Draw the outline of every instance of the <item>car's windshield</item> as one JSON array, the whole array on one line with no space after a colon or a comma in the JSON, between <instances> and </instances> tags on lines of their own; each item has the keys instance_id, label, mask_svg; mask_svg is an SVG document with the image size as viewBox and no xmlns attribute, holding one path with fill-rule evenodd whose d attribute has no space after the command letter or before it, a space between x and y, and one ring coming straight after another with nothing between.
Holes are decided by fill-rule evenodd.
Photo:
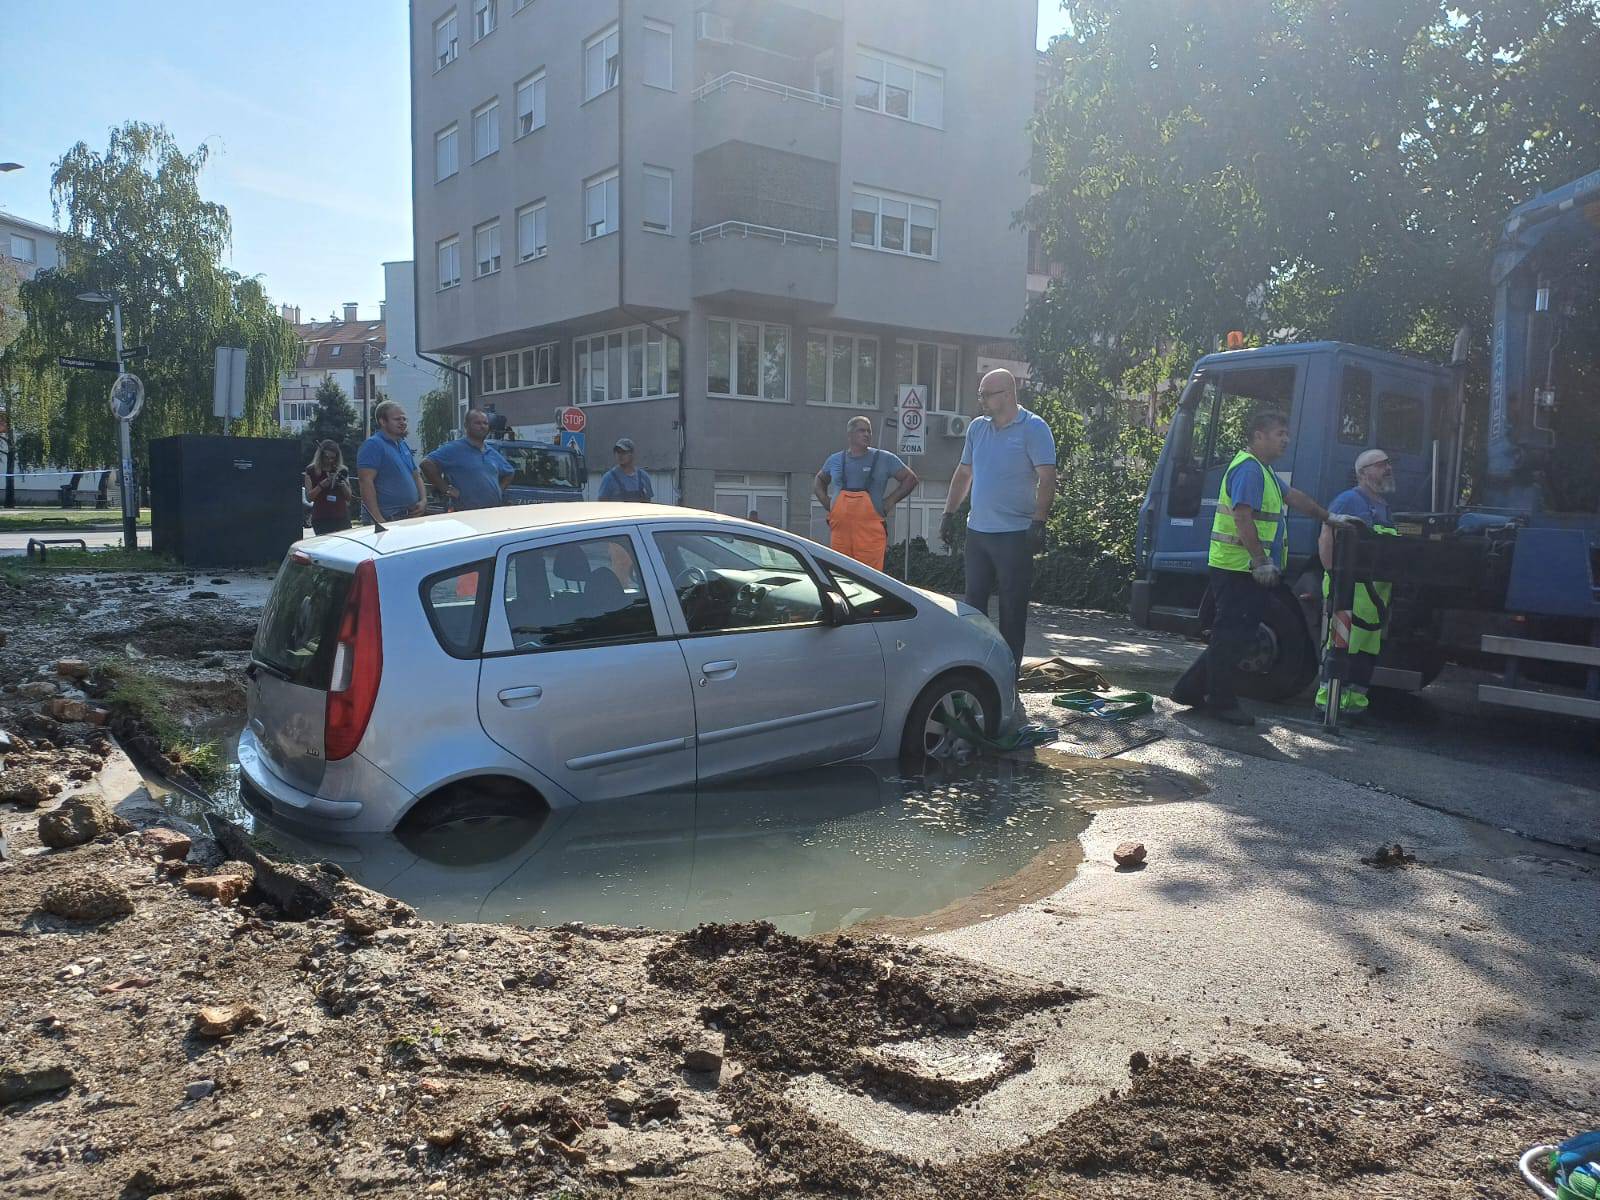
<instances>
[{"instance_id":1,"label":"car's windshield","mask_svg":"<svg viewBox=\"0 0 1600 1200\"><path fill-rule=\"evenodd\" d=\"M531 487L579 487L575 456L557 449L532 446L502 446L500 450L516 472L510 486Z\"/></svg>"}]
</instances>

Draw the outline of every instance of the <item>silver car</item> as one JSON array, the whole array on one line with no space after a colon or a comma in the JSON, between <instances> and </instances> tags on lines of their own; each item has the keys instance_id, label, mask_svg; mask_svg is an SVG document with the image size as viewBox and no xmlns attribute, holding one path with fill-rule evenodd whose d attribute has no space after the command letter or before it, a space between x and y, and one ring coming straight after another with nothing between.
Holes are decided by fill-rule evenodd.
<instances>
[{"instance_id":1,"label":"silver car","mask_svg":"<svg viewBox=\"0 0 1600 1200\"><path fill-rule=\"evenodd\" d=\"M848 760L950 754L964 741L948 722L994 734L1013 728L1019 711L1010 652L987 617L956 601L907 586L803 538L745 520L655 505L568 503L440 515L309 539L290 550L264 610L248 666L248 720L238 748L245 802L277 819L352 832L389 831L402 821L442 821L474 801L553 808Z\"/></svg>"}]
</instances>

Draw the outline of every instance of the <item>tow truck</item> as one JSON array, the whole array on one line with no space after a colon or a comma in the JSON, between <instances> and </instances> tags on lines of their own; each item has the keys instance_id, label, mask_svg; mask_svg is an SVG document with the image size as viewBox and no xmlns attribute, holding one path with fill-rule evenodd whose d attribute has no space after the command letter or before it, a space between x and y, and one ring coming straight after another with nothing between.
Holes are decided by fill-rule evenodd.
<instances>
[{"instance_id":1,"label":"tow truck","mask_svg":"<svg viewBox=\"0 0 1600 1200\"><path fill-rule=\"evenodd\" d=\"M1360 577L1393 580L1396 590L1374 685L1412 691L1428 686L1449 660L1499 668L1501 680L1477 686L1479 702L1600 720L1600 513L1552 511L1546 500L1563 482L1556 459L1556 416L1562 404L1600 405L1600 359L1575 328L1600 308L1600 170L1513 208L1501 231L1493 261L1494 317L1490 348L1486 469L1465 488L1466 370L1471 331L1461 330L1449 365L1338 342L1273 345L1213 353L1198 361L1182 393L1140 511L1130 612L1139 626L1200 633L1212 520L1223 471L1240 445L1248 411L1267 402L1289 413L1292 439L1288 457L1274 466L1283 481L1326 501L1353 484L1353 461L1363 450L1381 446L1394 463L1396 491L1390 502L1401 538L1362 538ZM1242 669L1241 694L1281 701L1300 694L1317 675L1324 618L1315 520L1289 514L1289 591L1276 593Z\"/></svg>"}]
</instances>

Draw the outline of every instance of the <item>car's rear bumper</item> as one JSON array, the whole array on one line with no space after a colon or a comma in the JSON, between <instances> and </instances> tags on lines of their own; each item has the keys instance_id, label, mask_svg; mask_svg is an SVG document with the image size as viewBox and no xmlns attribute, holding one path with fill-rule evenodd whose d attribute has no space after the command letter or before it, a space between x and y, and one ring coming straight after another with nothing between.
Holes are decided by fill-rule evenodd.
<instances>
[{"instance_id":1,"label":"car's rear bumper","mask_svg":"<svg viewBox=\"0 0 1600 1200\"><path fill-rule=\"evenodd\" d=\"M313 794L288 783L272 771L264 757L254 731L247 727L241 734L238 747L242 799L247 806L274 819L311 826L335 827L344 832L386 832L413 801L410 793L358 752L336 763L329 763L318 793Z\"/></svg>"}]
</instances>

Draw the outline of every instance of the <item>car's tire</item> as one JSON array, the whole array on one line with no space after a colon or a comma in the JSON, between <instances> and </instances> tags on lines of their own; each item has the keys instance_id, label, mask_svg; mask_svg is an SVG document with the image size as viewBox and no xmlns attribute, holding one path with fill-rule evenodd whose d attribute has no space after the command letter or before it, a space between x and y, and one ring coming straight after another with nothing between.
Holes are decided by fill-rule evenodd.
<instances>
[{"instance_id":1,"label":"car's tire","mask_svg":"<svg viewBox=\"0 0 1600 1200\"><path fill-rule=\"evenodd\" d=\"M999 701L993 682L980 672L969 670L957 670L941 675L924 689L910 708L901 741L901 760L911 766L918 766L928 757L941 758L953 756L960 744L971 744L949 734L932 721L936 710L952 711L957 704L975 709L983 733L993 738L999 727Z\"/></svg>"},{"instance_id":2,"label":"car's tire","mask_svg":"<svg viewBox=\"0 0 1600 1200\"><path fill-rule=\"evenodd\" d=\"M1236 674L1236 690L1240 696L1256 700L1279 701L1291 699L1306 689L1318 673L1319 663L1311 637L1297 603L1292 603L1284 589L1277 589L1270 595L1253 650L1241 661Z\"/></svg>"}]
</instances>

